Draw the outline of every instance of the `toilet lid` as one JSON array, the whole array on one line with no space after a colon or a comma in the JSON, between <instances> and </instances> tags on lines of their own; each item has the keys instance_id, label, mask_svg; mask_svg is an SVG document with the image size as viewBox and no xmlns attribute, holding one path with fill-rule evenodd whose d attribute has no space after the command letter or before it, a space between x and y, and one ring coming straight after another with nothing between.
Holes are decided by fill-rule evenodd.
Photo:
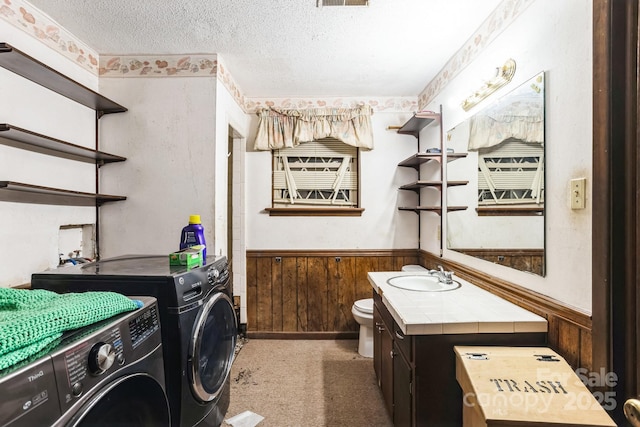
<instances>
[{"instance_id":1,"label":"toilet lid","mask_svg":"<svg viewBox=\"0 0 640 427\"><path fill-rule=\"evenodd\" d=\"M369 314L373 313L373 300L374 299L370 298L368 299L364 299L358 300L354 302L354 305L358 311Z\"/></svg>"}]
</instances>

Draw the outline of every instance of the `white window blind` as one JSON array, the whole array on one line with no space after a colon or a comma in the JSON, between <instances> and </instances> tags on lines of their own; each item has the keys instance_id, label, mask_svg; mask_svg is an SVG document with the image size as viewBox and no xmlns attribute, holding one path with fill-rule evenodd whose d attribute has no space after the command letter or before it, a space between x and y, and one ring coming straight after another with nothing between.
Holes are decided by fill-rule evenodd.
<instances>
[{"instance_id":1,"label":"white window blind","mask_svg":"<svg viewBox=\"0 0 640 427\"><path fill-rule=\"evenodd\" d=\"M527 143L516 140L508 140L491 148L478 150L478 205L539 204L544 203L544 146L540 143Z\"/></svg>"},{"instance_id":2,"label":"white window blind","mask_svg":"<svg viewBox=\"0 0 640 427\"><path fill-rule=\"evenodd\" d=\"M288 148L273 150L273 207L302 206L313 206L358 207L358 148L345 144L339 140L331 139L323 139L318 141L305 142L294 148Z\"/></svg>"}]
</instances>

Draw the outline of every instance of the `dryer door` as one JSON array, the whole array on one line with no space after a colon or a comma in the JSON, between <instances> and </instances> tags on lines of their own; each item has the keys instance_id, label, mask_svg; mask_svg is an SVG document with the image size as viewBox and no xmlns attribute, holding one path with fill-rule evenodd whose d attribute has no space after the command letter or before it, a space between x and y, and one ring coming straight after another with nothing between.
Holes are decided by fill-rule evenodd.
<instances>
[{"instance_id":1,"label":"dryer door","mask_svg":"<svg viewBox=\"0 0 640 427\"><path fill-rule=\"evenodd\" d=\"M64 422L65 427L106 427L119 426L142 427L153 426L161 427L170 425L169 409L167 399L162 387L156 380L145 374L140 373L122 377L110 383L76 413L72 417L68 422Z\"/></svg>"},{"instance_id":2,"label":"dryer door","mask_svg":"<svg viewBox=\"0 0 640 427\"><path fill-rule=\"evenodd\" d=\"M233 305L229 297L222 293L216 293L205 302L198 315L193 330L189 351L189 369L191 389L195 397L202 402L209 402L216 399L220 394L229 375L234 357L237 337L237 322Z\"/></svg>"}]
</instances>

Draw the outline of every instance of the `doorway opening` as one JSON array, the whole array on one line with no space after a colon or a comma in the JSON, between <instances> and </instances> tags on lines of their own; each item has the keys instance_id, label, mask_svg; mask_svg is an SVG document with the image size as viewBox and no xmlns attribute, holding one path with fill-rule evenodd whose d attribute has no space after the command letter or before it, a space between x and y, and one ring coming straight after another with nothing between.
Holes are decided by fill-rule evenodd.
<instances>
[{"instance_id":1,"label":"doorway opening","mask_svg":"<svg viewBox=\"0 0 640 427\"><path fill-rule=\"evenodd\" d=\"M238 321L241 335L243 331L243 325L246 329L246 253L245 230L245 164L246 140L230 124L228 128L227 171L227 252L229 259L229 266L232 277L232 290L234 297L234 305L238 305L240 310ZM238 304L236 299L240 300Z\"/></svg>"}]
</instances>

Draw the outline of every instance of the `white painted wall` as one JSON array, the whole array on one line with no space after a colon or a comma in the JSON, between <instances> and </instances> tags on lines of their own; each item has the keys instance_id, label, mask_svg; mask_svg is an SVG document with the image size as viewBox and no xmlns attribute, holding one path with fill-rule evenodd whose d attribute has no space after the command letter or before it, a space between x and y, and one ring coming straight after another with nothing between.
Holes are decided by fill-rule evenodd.
<instances>
[{"instance_id":1,"label":"white painted wall","mask_svg":"<svg viewBox=\"0 0 640 427\"><path fill-rule=\"evenodd\" d=\"M100 224L101 240L100 252L103 258L127 254L167 254L178 249L181 230L188 222L190 214L200 214L208 247L215 247L214 230L215 219L216 161L216 81L212 78L103 78L100 82L101 93L118 101L130 110L125 113L105 117L100 121L101 147L105 151L117 153L127 158L125 162L107 165L100 169L101 192L128 196L126 201L104 205L101 210Z\"/></svg>"},{"instance_id":2,"label":"white painted wall","mask_svg":"<svg viewBox=\"0 0 640 427\"><path fill-rule=\"evenodd\" d=\"M592 3L581 0L537 0L442 91L429 105L430 110L443 105L444 130L450 129L483 107L483 102L467 113L460 106L461 101L481 86L483 77L512 57L517 62L517 69L513 81L491 97L496 98L502 96L541 71L545 71L546 97L546 181L545 185L546 233L546 277L541 277L507 268L445 249L444 256L553 298L587 312L591 312L591 269L583 266L591 266L591 228L592 212L590 203L592 167ZM587 208L583 210L570 210L568 203L569 179L578 177L587 177ZM422 226L423 240L428 239L428 230Z\"/></svg>"},{"instance_id":3,"label":"white painted wall","mask_svg":"<svg viewBox=\"0 0 640 427\"><path fill-rule=\"evenodd\" d=\"M233 293L241 298L241 322L246 322L246 251L245 176L245 167L247 136L250 131L250 116L244 113L225 86L218 79L217 83L216 100L217 111L216 120L216 158L220 160L216 162L215 227L215 254L227 256L231 264L233 287ZM232 155L233 168L232 207L232 236L228 236L227 226L228 222L228 163L227 159L228 151L229 125L233 128L234 133L230 136L234 139ZM229 239L232 239L232 253L227 253Z\"/></svg>"},{"instance_id":4,"label":"white painted wall","mask_svg":"<svg viewBox=\"0 0 640 427\"><path fill-rule=\"evenodd\" d=\"M60 226L72 224L95 224L95 209L91 207L71 207L48 205L0 202L0 286L7 287L28 283L32 274L58 265L58 247ZM0 67L0 80L2 87L2 95L0 103L0 123L7 123L86 147L95 148L95 112ZM0 180L5 180L78 191L95 192L95 167L88 163L77 162L0 145ZM95 90L98 82L96 77L44 45L37 39L0 20L0 40L9 44L81 83Z\"/></svg>"},{"instance_id":5,"label":"white painted wall","mask_svg":"<svg viewBox=\"0 0 640 427\"><path fill-rule=\"evenodd\" d=\"M417 197L413 192L397 190L399 186L417 179L416 171L409 168L397 168L398 163L416 152L417 148L416 139L411 136L398 134L394 131L386 130L387 126L403 125L410 116L404 113L388 113L376 112L372 117L375 148L370 151L362 151L360 165L361 187L361 205L365 210L361 217L271 217L263 210L271 206L271 152L248 152L246 158L247 227L246 234L248 249L288 249L292 250L309 249L390 249L417 248L417 216L414 212L399 212L397 206L415 204ZM257 118L251 119L255 130ZM253 136L248 144L253 147Z\"/></svg>"}]
</instances>

